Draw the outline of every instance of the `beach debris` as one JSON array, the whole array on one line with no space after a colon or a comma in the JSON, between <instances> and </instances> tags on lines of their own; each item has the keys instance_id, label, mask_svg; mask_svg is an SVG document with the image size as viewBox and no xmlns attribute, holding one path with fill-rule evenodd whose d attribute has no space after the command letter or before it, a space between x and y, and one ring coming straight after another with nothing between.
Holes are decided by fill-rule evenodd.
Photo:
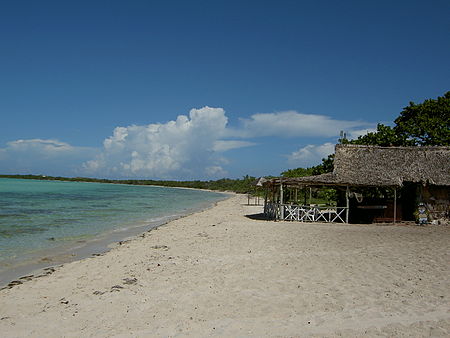
<instances>
[{"instance_id":1,"label":"beach debris","mask_svg":"<svg viewBox=\"0 0 450 338\"><path fill-rule=\"evenodd\" d=\"M155 245L150 247L153 249L162 249L166 251L170 248L169 247L165 245Z\"/></svg>"},{"instance_id":2,"label":"beach debris","mask_svg":"<svg viewBox=\"0 0 450 338\"><path fill-rule=\"evenodd\" d=\"M120 285L115 285L111 287L111 291L109 292L117 291L121 291L119 290L124 288L124 287Z\"/></svg>"},{"instance_id":3,"label":"beach debris","mask_svg":"<svg viewBox=\"0 0 450 338\"><path fill-rule=\"evenodd\" d=\"M51 262L52 260L52 259L48 257L44 257L39 260L42 262Z\"/></svg>"},{"instance_id":4,"label":"beach debris","mask_svg":"<svg viewBox=\"0 0 450 338\"><path fill-rule=\"evenodd\" d=\"M93 294L96 295L101 295L105 293L106 292L98 291L94 291Z\"/></svg>"},{"instance_id":5,"label":"beach debris","mask_svg":"<svg viewBox=\"0 0 450 338\"><path fill-rule=\"evenodd\" d=\"M201 232L197 234L198 236L206 238L206 237L210 237L209 236L206 232Z\"/></svg>"},{"instance_id":6,"label":"beach debris","mask_svg":"<svg viewBox=\"0 0 450 338\"><path fill-rule=\"evenodd\" d=\"M50 267L42 269L45 271L43 275L38 276L36 277L41 277L47 275L49 275L56 271L56 269L52 267Z\"/></svg>"},{"instance_id":7,"label":"beach debris","mask_svg":"<svg viewBox=\"0 0 450 338\"><path fill-rule=\"evenodd\" d=\"M18 280L15 280L7 284L6 288L11 288L17 285L23 284L23 282Z\"/></svg>"},{"instance_id":8,"label":"beach debris","mask_svg":"<svg viewBox=\"0 0 450 338\"><path fill-rule=\"evenodd\" d=\"M55 241L55 237L49 237L51 238L47 238L47 240L54 241Z\"/></svg>"},{"instance_id":9,"label":"beach debris","mask_svg":"<svg viewBox=\"0 0 450 338\"><path fill-rule=\"evenodd\" d=\"M61 304L67 304L70 302L64 298L61 298L60 301Z\"/></svg>"},{"instance_id":10,"label":"beach debris","mask_svg":"<svg viewBox=\"0 0 450 338\"><path fill-rule=\"evenodd\" d=\"M125 278L123 279L124 283L124 284L128 284L129 285L137 283L137 279L135 278Z\"/></svg>"},{"instance_id":11,"label":"beach debris","mask_svg":"<svg viewBox=\"0 0 450 338\"><path fill-rule=\"evenodd\" d=\"M18 279L22 280L26 280L27 281L33 279L34 275L25 275L27 276L23 276Z\"/></svg>"}]
</instances>

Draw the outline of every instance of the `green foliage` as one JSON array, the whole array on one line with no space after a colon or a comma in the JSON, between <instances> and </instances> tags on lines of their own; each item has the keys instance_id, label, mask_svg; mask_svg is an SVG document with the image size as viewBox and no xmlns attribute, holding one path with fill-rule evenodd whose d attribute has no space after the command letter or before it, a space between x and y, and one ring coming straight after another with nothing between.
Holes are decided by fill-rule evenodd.
<instances>
[{"instance_id":1,"label":"green foliage","mask_svg":"<svg viewBox=\"0 0 450 338\"><path fill-rule=\"evenodd\" d=\"M341 143L346 144L368 145L385 146L414 146L414 141L407 138L407 136L402 134L398 134L395 129L388 126L381 124L377 124L377 132L370 132L364 135L358 137L357 139L348 141L347 139Z\"/></svg>"},{"instance_id":2,"label":"green foliage","mask_svg":"<svg viewBox=\"0 0 450 338\"><path fill-rule=\"evenodd\" d=\"M316 166L312 167L312 174L314 175L318 175L326 173L333 172L334 168L334 154L332 154L327 157L327 158L322 159L322 163Z\"/></svg>"},{"instance_id":3,"label":"green foliage","mask_svg":"<svg viewBox=\"0 0 450 338\"><path fill-rule=\"evenodd\" d=\"M281 176L284 177L296 177L311 176L313 173L313 168L298 168L294 169L288 169L288 170L281 173Z\"/></svg>"},{"instance_id":4,"label":"green foliage","mask_svg":"<svg viewBox=\"0 0 450 338\"><path fill-rule=\"evenodd\" d=\"M363 145L392 146L410 146L425 145L450 146L450 92L446 92L443 97L439 97L435 100L429 99L420 104L415 104L411 101L409 106L404 108L399 117L394 120L396 125L392 128L378 123L376 132L371 132L350 141L342 139L342 143L358 144Z\"/></svg>"},{"instance_id":5,"label":"green foliage","mask_svg":"<svg viewBox=\"0 0 450 338\"><path fill-rule=\"evenodd\" d=\"M443 97L439 97L435 100L429 99L420 104L414 104L412 101L408 106L404 108L400 115L395 121L396 125L394 129L397 134L413 140L418 145L435 145L450 146L450 91L445 93Z\"/></svg>"},{"instance_id":6,"label":"green foliage","mask_svg":"<svg viewBox=\"0 0 450 338\"><path fill-rule=\"evenodd\" d=\"M289 169L281 173L281 177L300 177L318 175L325 173L332 172L334 168L334 154L330 154L327 158L322 159L322 163L318 165L308 168L303 168Z\"/></svg>"}]
</instances>

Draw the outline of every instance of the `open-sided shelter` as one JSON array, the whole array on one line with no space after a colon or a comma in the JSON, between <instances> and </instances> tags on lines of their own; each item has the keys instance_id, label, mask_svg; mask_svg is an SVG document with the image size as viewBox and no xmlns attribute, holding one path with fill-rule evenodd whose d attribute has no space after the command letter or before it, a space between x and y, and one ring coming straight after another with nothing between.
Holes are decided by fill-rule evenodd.
<instances>
[{"instance_id":1,"label":"open-sided shelter","mask_svg":"<svg viewBox=\"0 0 450 338\"><path fill-rule=\"evenodd\" d=\"M265 206L265 213L270 218L304 221L329 221L356 222L378 220L382 221L413 220L419 204L423 202L430 220L441 221L448 221L450 216L450 147L387 147L337 144L335 149L334 172L315 176L292 178L276 178L263 183L268 191ZM285 190L312 187L329 186L343 192L344 197L336 208L324 208L286 203L283 199ZM374 198L375 192L380 195L381 190L385 192L383 197Z\"/></svg>"}]
</instances>

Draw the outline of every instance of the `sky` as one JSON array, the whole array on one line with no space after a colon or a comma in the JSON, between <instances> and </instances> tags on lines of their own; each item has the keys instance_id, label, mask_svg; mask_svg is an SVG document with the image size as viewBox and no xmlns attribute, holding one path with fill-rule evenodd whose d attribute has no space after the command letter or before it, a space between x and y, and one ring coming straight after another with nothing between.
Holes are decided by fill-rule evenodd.
<instances>
[{"instance_id":1,"label":"sky","mask_svg":"<svg viewBox=\"0 0 450 338\"><path fill-rule=\"evenodd\" d=\"M446 0L308 1L252 1L248 0L170 1L0 1L0 174L33 174L106 178L193 179L207 180L228 177L278 175L286 169L318 165L322 158L333 152L341 130L353 138L375 129L378 122L390 125L409 102L417 103L440 96L450 89L450 2Z\"/></svg>"}]
</instances>

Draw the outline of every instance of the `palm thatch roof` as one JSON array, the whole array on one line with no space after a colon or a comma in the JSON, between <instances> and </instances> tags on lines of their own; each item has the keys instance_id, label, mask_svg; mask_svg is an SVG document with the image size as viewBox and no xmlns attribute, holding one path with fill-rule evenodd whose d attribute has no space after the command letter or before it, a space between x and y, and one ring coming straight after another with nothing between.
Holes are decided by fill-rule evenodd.
<instances>
[{"instance_id":1,"label":"palm thatch roof","mask_svg":"<svg viewBox=\"0 0 450 338\"><path fill-rule=\"evenodd\" d=\"M294 178L281 178L284 185L330 185L337 186L341 185L358 186L402 186L404 182L410 182L443 186L450 186L450 147L386 147L355 145L344 145L338 144L335 150L334 171L323 175ZM278 186L280 177L269 182Z\"/></svg>"},{"instance_id":2,"label":"palm thatch roof","mask_svg":"<svg viewBox=\"0 0 450 338\"><path fill-rule=\"evenodd\" d=\"M260 187L264 185L265 182L266 184L267 180L267 179L263 177L261 177L257 179L253 182L253 186L254 185L258 187Z\"/></svg>"}]
</instances>

